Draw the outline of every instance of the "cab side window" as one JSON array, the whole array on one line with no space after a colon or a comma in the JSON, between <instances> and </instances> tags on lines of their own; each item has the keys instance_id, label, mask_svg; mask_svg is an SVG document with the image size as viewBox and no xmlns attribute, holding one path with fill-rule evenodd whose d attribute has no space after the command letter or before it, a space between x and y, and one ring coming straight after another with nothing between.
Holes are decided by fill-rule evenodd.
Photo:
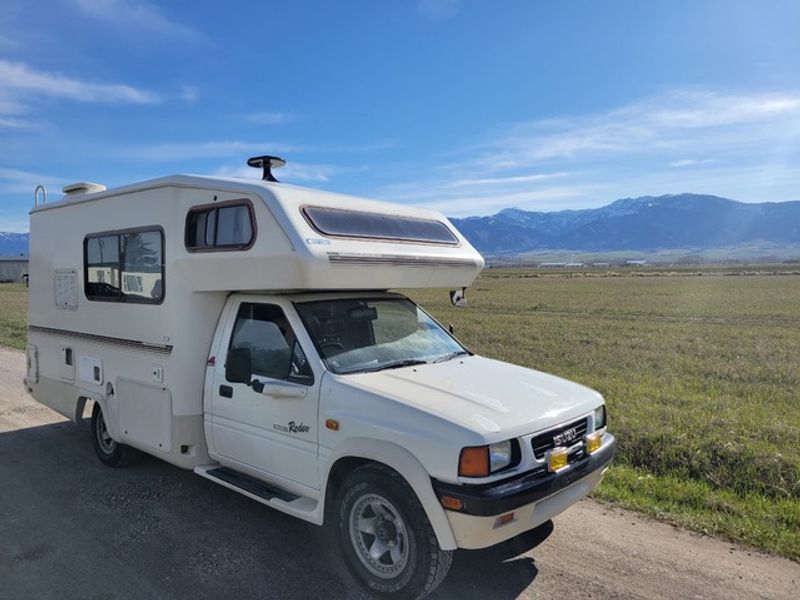
<instances>
[{"instance_id":1,"label":"cab side window","mask_svg":"<svg viewBox=\"0 0 800 600\"><path fill-rule=\"evenodd\" d=\"M239 308L235 322L229 350L246 349L250 352L253 374L273 379L292 381L309 385L313 382L313 373L292 329L281 308L275 305L252 303L242 303Z\"/></svg>"}]
</instances>

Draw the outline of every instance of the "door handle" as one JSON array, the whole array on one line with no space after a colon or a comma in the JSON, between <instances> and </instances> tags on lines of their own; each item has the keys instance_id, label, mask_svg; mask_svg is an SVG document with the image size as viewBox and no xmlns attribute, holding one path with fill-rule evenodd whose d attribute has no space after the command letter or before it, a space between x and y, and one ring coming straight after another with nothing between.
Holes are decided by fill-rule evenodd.
<instances>
[{"instance_id":1,"label":"door handle","mask_svg":"<svg viewBox=\"0 0 800 600\"><path fill-rule=\"evenodd\" d=\"M233 394L233 389L231 386L222 384L224 385L220 385L219 390L219 395L223 397L230 398L232 398Z\"/></svg>"}]
</instances>

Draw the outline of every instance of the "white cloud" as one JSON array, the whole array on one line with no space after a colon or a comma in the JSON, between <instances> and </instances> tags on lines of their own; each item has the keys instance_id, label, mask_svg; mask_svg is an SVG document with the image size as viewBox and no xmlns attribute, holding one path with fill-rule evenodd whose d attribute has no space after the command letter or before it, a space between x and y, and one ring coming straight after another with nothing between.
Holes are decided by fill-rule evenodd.
<instances>
[{"instance_id":1,"label":"white cloud","mask_svg":"<svg viewBox=\"0 0 800 600\"><path fill-rule=\"evenodd\" d=\"M33 205L33 192L37 185L43 185L47 188L49 193L60 192L61 188L68 183L67 179L60 177L10 168L6 168L0 167L0 188L3 194L19 194L30 193L31 205ZM52 201L53 196L49 197Z\"/></svg>"},{"instance_id":2,"label":"white cloud","mask_svg":"<svg viewBox=\"0 0 800 600\"><path fill-rule=\"evenodd\" d=\"M7 113L24 111L25 106L19 97L32 95L59 98L82 102L145 104L160 102L159 96L151 92L123 84L112 84L87 82L57 74L52 74L34 70L23 63L0 59L0 109L4 107Z\"/></svg>"},{"instance_id":3,"label":"white cloud","mask_svg":"<svg viewBox=\"0 0 800 600\"><path fill-rule=\"evenodd\" d=\"M26 119L22 119L14 117L0 117L0 129L31 129L39 126L35 123ZM2 110L0 108L0 114L2 114Z\"/></svg>"},{"instance_id":4,"label":"white cloud","mask_svg":"<svg viewBox=\"0 0 800 600\"><path fill-rule=\"evenodd\" d=\"M736 148L782 140L796 135L800 127L800 94L774 94L728 95L696 91L677 91L646 99L611 111L579 117L540 120L518 124L478 147L484 151L475 162L488 166L489 170L525 168L556 160L577 160L596 157L653 155L663 151L723 146Z\"/></svg>"},{"instance_id":5,"label":"white cloud","mask_svg":"<svg viewBox=\"0 0 800 600\"><path fill-rule=\"evenodd\" d=\"M417 9L420 14L429 19L434 20L443 20L451 18L458 14L462 8L461 4L461 0L417 0Z\"/></svg>"},{"instance_id":6,"label":"white cloud","mask_svg":"<svg viewBox=\"0 0 800 600\"><path fill-rule=\"evenodd\" d=\"M173 21L166 17L158 6L144 1L128 0L71 0L71 3L88 16L134 31L138 33L143 31L186 38L201 38L201 34L195 29L187 25Z\"/></svg>"},{"instance_id":7,"label":"white cloud","mask_svg":"<svg viewBox=\"0 0 800 600\"><path fill-rule=\"evenodd\" d=\"M716 163L718 161L708 158L710 159L683 159L675 161L670 162L668 166L677 168L704 165Z\"/></svg>"},{"instance_id":8,"label":"white cloud","mask_svg":"<svg viewBox=\"0 0 800 600\"><path fill-rule=\"evenodd\" d=\"M294 120L294 115L290 113L273 111L263 112L253 113L245 116L245 120L258 125L273 125L286 123Z\"/></svg>"},{"instance_id":9,"label":"white cloud","mask_svg":"<svg viewBox=\"0 0 800 600\"><path fill-rule=\"evenodd\" d=\"M504 177L478 178L476 179L460 179L445 184L441 187L447 188L474 186L481 186L503 184L514 184L535 182L550 179L563 177L569 174L564 172L552 173L523 175Z\"/></svg>"}]
</instances>

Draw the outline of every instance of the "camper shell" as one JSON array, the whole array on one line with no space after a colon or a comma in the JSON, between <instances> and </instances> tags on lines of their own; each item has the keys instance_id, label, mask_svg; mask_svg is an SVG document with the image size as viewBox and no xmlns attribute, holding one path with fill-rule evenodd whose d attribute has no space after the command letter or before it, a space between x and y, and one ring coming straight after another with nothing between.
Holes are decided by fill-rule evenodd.
<instances>
[{"instance_id":1,"label":"camper shell","mask_svg":"<svg viewBox=\"0 0 800 600\"><path fill-rule=\"evenodd\" d=\"M437 287L458 301L483 268L484 259L445 217L434 211L264 181L189 175L176 175L109 190L96 184L73 185L59 202L38 204L31 210L29 330L25 387L36 399L78 423L91 404L93 438L100 460L117 466L132 448L190 470L265 504L317 524L330 520L339 525L347 564L366 587L385 594L430 592L446 573L451 549L486 547L538 526L589 492L599 482L615 451L614 437L606 431L604 402L598 393L555 377L473 355L421 309L393 289ZM357 363L359 353L382 344L396 353L419 339L449 352L406 361ZM247 348L272 335L284 340L292 371L264 377L275 355ZM430 527L436 546L409 552L412 527ZM369 497L388 498L379 516L350 491L378 482ZM377 324L414 315L412 331L397 333L408 324L392 323L378 336ZM394 500L401 489L410 490L414 500ZM410 516L417 506L423 519Z\"/></svg>"}]
</instances>

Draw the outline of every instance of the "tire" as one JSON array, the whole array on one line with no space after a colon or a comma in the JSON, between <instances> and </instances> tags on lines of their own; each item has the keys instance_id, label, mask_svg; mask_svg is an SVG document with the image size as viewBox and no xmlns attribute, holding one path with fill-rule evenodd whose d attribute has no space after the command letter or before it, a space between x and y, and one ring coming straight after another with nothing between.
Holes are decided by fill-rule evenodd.
<instances>
[{"instance_id":1,"label":"tire","mask_svg":"<svg viewBox=\"0 0 800 600\"><path fill-rule=\"evenodd\" d=\"M446 576L452 561L452 553L441 549L425 512L413 490L399 474L383 465L371 464L355 470L342 482L335 505L337 534L344 559L350 571L363 587L379 597L397 599L401 598L420 599L434 591Z\"/></svg>"},{"instance_id":2,"label":"tire","mask_svg":"<svg viewBox=\"0 0 800 600\"><path fill-rule=\"evenodd\" d=\"M96 453L100 461L107 466L115 468L123 468L134 464L141 459L141 453L137 450L113 440L107 430L101 407L99 403L95 402L92 413L91 424L91 430L93 445Z\"/></svg>"}]
</instances>

